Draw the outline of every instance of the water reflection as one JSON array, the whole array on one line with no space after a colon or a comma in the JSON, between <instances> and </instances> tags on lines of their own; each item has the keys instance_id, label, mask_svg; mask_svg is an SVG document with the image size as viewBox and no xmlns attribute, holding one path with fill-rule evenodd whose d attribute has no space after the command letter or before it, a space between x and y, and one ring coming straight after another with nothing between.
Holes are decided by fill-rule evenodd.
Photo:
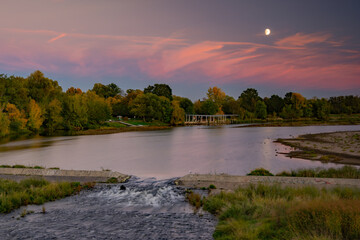
<instances>
[{"instance_id":1,"label":"water reflection","mask_svg":"<svg viewBox=\"0 0 360 240\"><path fill-rule=\"evenodd\" d=\"M244 175L254 168L263 167L276 173L285 170L307 167L332 167L338 165L298 159L290 159L276 152L287 152L291 148L272 142L278 138L296 136L300 134L352 130L360 130L360 126L317 126L295 127L265 127L233 128L229 126L211 127L194 126L190 127L180 127L162 131L128 132L106 135L66 137L43 138L12 142L0 146L0 164L9 164L38 165L46 167L59 167L63 169L78 169L93 170L110 169L142 177L154 177L161 179L181 176L190 172L195 173L224 173L240 175Z\"/></svg>"}]
</instances>

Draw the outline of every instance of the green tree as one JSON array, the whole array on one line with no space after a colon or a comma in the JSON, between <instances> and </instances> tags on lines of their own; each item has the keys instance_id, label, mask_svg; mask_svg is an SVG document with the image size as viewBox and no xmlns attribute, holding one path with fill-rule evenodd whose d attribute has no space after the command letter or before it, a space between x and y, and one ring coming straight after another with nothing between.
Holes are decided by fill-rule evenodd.
<instances>
[{"instance_id":1,"label":"green tree","mask_svg":"<svg viewBox=\"0 0 360 240\"><path fill-rule=\"evenodd\" d=\"M266 119L267 115L266 105L263 101L259 100L258 99L256 106L256 117L262 119Z\"/></svg>"},{"instance_id":2,"label":"green tree","mask_svg":"<svg viewBox=\"0 0 360 240\"><path fill-rule=\"evenodd\" d=\"M258 100L262 100L261 99L258 94L257 90L252 88L249 88L244 91L243 92L243 93L238 97L242 99L242 107L246 110L252 113L255 113L256 108L256 104Z\"/></svg>"},{"instance_id":3,"label":"green tree","mask_svg":"<svg viewBox=\"0 0 360 240\"><path fill-rule=\"evenodd\" d=\"M65 129L80 130L86 127L87 127L88 121L88 116L87 112L88 110L86 101L86 97L82 94L77 94L72 96L68 96L64 98L62 111L63 121Z\"/></svg>"},{"instance_id":4,"label":"green tree","mask_svg":"<svg viewBox=\"0 0 360 240\"><path fill-rule=\"evenodd\" d=\"M54 131L62 128L63 118L61 115L62 109L62 103L57 99L53 99L49 104L46 109L45 115L45 119L44 124L46 128L49 133L53 133Z\"/></svg>"},{"instance_id":5,"label":"green tree","mask_svg":"<svg viewBox=\"0 0 360 240\"><path fill-rule=\"evenodd\" d=\"M186 98L181 98L179 103L181 108L184 109L185 113L188 114L193 114L194 112L194 105L190 99Z\"/></svg>"},{"instance_id":6,"label":"green tree","mask_svg":"<svg viewBox=\"0 0 360 240\"><path fill-rule=\"evenodd\" d=\"M280 96L276 95L272 95L271 97L266 100L264 99L265 102L267 106L267 111L269 114L273 114L274 112L278 115L280 114L284 106L284 101Z\"/></svg>"},{"instance_id":7,"label":"green tree","mask_svg":"<svg viewBox=\"0 0 360 240\"><path fill-rule=\"evenodd\" d=\"M217 104L214 102L208 99L203 102L202 102L200 110L200 114L211 115L213 115L219 112L219 108Z\"/></svg>"},{"instance_id":8,"label":"green tree","mask_svg":"<svg viewBox=\"0 0 360 240\"><path fill-rule=\"evenodd\" d=\"M132 102L131 111L134 115L142 118L146 121L150 121L153 119L159 120L165 122L170 122L172 110L170 100L163 96L158 96L151 93L146 94L141 94L136 97Z\"/></svg>"},{"instance_id":9,"label":"green tree","mask_svg":"<svg viewBox=\"0 0 360 240\"><path fill-rule=\"evenodd\" d=\"M86 96L87 112L88 122L93 125L97 125L98 124L102 121L104 121L110 118L111 116L111 107L109 102L105 101L105 99L99 96L94 92L93 91L89 91L84 95Z\"/></svg>"},{"instance_id":10,"label":"green tree","mask_svg":"<svg viewBox=\"0 0 360 240\"><path fill-rule=\"evenodd\" d=\"M326 121L329 120L330 112L330 105L326 99L322 98L323 99L317 99L314 104L314 109L316 118L320 119L318 120L322 120Z\"/></svg>"},{"instance_id":11,"label":"green tree","mask_svg":"<svg viewBox=\"0 0 360 240\"><path fill-rule=\"evenodd\" d=\"M222 109L225 114L237 114L235 113L239 107L236 101L233 97L229 96L226 95L224 101L223 99Z\"/></svg>"},{"instance_id":12,"label":"green tree","mask_svg":"<svg viewBox=\"0 0 360 240\"><path fill-rule=\"evenodd\" d=\"M42 111L41 107L37 104L35 100L31 99L29 105L29 115L27 123L28 129L34 132L38 132L44 120Z\"/></svg>"},{"instance_id":13,"label":"green tree","mask_svg":"<svg viewBox=\"0 0 360 240\"><path fill-rule=\"evenodd\" d=\"M146 88L144 89L144 93L150 93L154 94L158 96L163 96L167 98L171 101L172 101L172 90L169 85L165 84L154 84L154 86L150 86L150 85Z\"/></svg>"},{"instance_id":14,"label":"green tree","mask_svg":"<svg viewBox=\"0 0 360 240\"><path fill-rule=\"evenodd\" d=\"M48 104L52 99L57 98L62 94L62 88L59 86L57 81L54 81L45 77L43 73L39 71L35 71L34 73L30 74L27 79L27 86L29 93L29 97L39 103L44 104Z\"/></svg>"},{"instance_id":15,"label":"green tree","mask_svg":"<svg viewBox=\"0 0 360 240\"><path fill-rule=\"evenodd\" d=\"M8 118L7 114L3 112L3 110L1 107L0 112L0 137L2 137L8 135L10 132L10 128L9 130L10 124L10 120Z\"/></svg>"},{"instance_id":16,"label":"green tree","mask_svg":"<svg viewBox=\"0 0 360 240\"><path fill-rule=\"evenodd\" d=\"M122 91L115 83L107 84L109 85L104 85L100 83L95 83L92 90L93 91L99 96L103 97L104 98L114 97L118 95L122 95Z\"/></svg>"}]
</instances>

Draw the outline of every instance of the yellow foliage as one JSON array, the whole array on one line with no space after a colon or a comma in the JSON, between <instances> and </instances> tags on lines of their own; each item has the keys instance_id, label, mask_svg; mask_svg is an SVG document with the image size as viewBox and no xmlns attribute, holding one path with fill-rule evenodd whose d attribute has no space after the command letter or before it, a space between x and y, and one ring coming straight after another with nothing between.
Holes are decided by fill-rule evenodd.
<instances>
[{"instance_id":1,"label":"yellow foliage","mask_svg":"<svg viewBox=\"0 0 360 240\"><path fill-rule=\"evenodd\" d=\"M25 128L27 121L28 120L24 117L24 113L19 111L15 105L10 103L8 103L6 107L6 112L8 113L8 117L11 123L11 127L12 125L14 129L18 130L22 130Z\"/></svg>"},{"instance_id":2,"label":"yellow foliage","mask_svg":"<svg viewBox=\"0 0 360 240\"><path fill-rule=\"evenodd\" d=\"M41 107L37 104L35 100L31 99L30 101L29 108L29 113L28 126L30 130L34 130L35 131L39 130L44 120L42 111Z\"/></svg>"}]
</instances>

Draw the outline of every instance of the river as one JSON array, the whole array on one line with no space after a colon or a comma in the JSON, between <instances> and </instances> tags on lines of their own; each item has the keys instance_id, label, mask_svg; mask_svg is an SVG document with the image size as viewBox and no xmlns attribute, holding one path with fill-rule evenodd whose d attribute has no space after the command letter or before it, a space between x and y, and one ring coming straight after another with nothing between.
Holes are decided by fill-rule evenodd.
<instances>
[{"instance_id":1,"label":"river","mask_svg":"<svg viewBox=\"0 0 360 240\"><path fill-rule=\"evenodd\" d=\"M33 166L37 165L45 167L58 167L62 169L87 170L95 170L108 169L145 178L154 177L158 179L167 179L181 176L191 173L224 173L238 175L244 175L253 169L260 167L266 168L275 173L285 170L313 167L336 167L341 165L291 158L275 153L289 151L291 148L272 142L278 138L287 138L297 136L301 134L353 130L360 130L360 125L328 126L282 127L246 127L238 128L235 124L226 126L201 126L179 127L159 131L127 132L105 135L57 137L42 137L5 143L0 145L0 163L9 165L20 164Z\"/></svg>"}]
</instances>

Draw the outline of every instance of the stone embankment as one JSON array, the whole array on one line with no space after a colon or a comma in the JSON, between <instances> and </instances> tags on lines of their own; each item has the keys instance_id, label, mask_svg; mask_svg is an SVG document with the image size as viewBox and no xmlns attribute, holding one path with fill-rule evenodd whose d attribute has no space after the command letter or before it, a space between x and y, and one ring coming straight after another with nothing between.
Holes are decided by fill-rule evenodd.
<instances>
[{"instance_id":1,"label":"stone embankment","mask_svg":"<svg viewBox=\"0 0 360 240\"><path fill-rule=\"evenodd\" d=\"M76 170L70 170L48 169L41 169L19 168L0 168L0 178L13 180L18 181L26 178L35 177L43 178L49 181L54 182L62 181L79 182L83 183L86 182L105 182L111 178L116 178L118 182L124 182L130 178L130 176L121 173L110 171L98 171Z\"/></svg>"},{"instance_id":2,"label":"stone embankment","mask_svg":"<svg viewBox=\"0 0 360 240\"><path fill-rule=\"evenodd\" d=\"M215 185L217 189L224 190L234 190L239 187L244 186L251 184L280 184L286 186L293 186L298 187L309 185L319 187L339 187L337 186L346 187L356 187L360 188L360 179L352 179L330 178L320 178L298 177L289 177L267 176L235 176L223 174L218 175L204 174L190 174L176 180L175 183L182 186L189 188L207 188L211 184Z\"/></svg>"}]
</instances>

